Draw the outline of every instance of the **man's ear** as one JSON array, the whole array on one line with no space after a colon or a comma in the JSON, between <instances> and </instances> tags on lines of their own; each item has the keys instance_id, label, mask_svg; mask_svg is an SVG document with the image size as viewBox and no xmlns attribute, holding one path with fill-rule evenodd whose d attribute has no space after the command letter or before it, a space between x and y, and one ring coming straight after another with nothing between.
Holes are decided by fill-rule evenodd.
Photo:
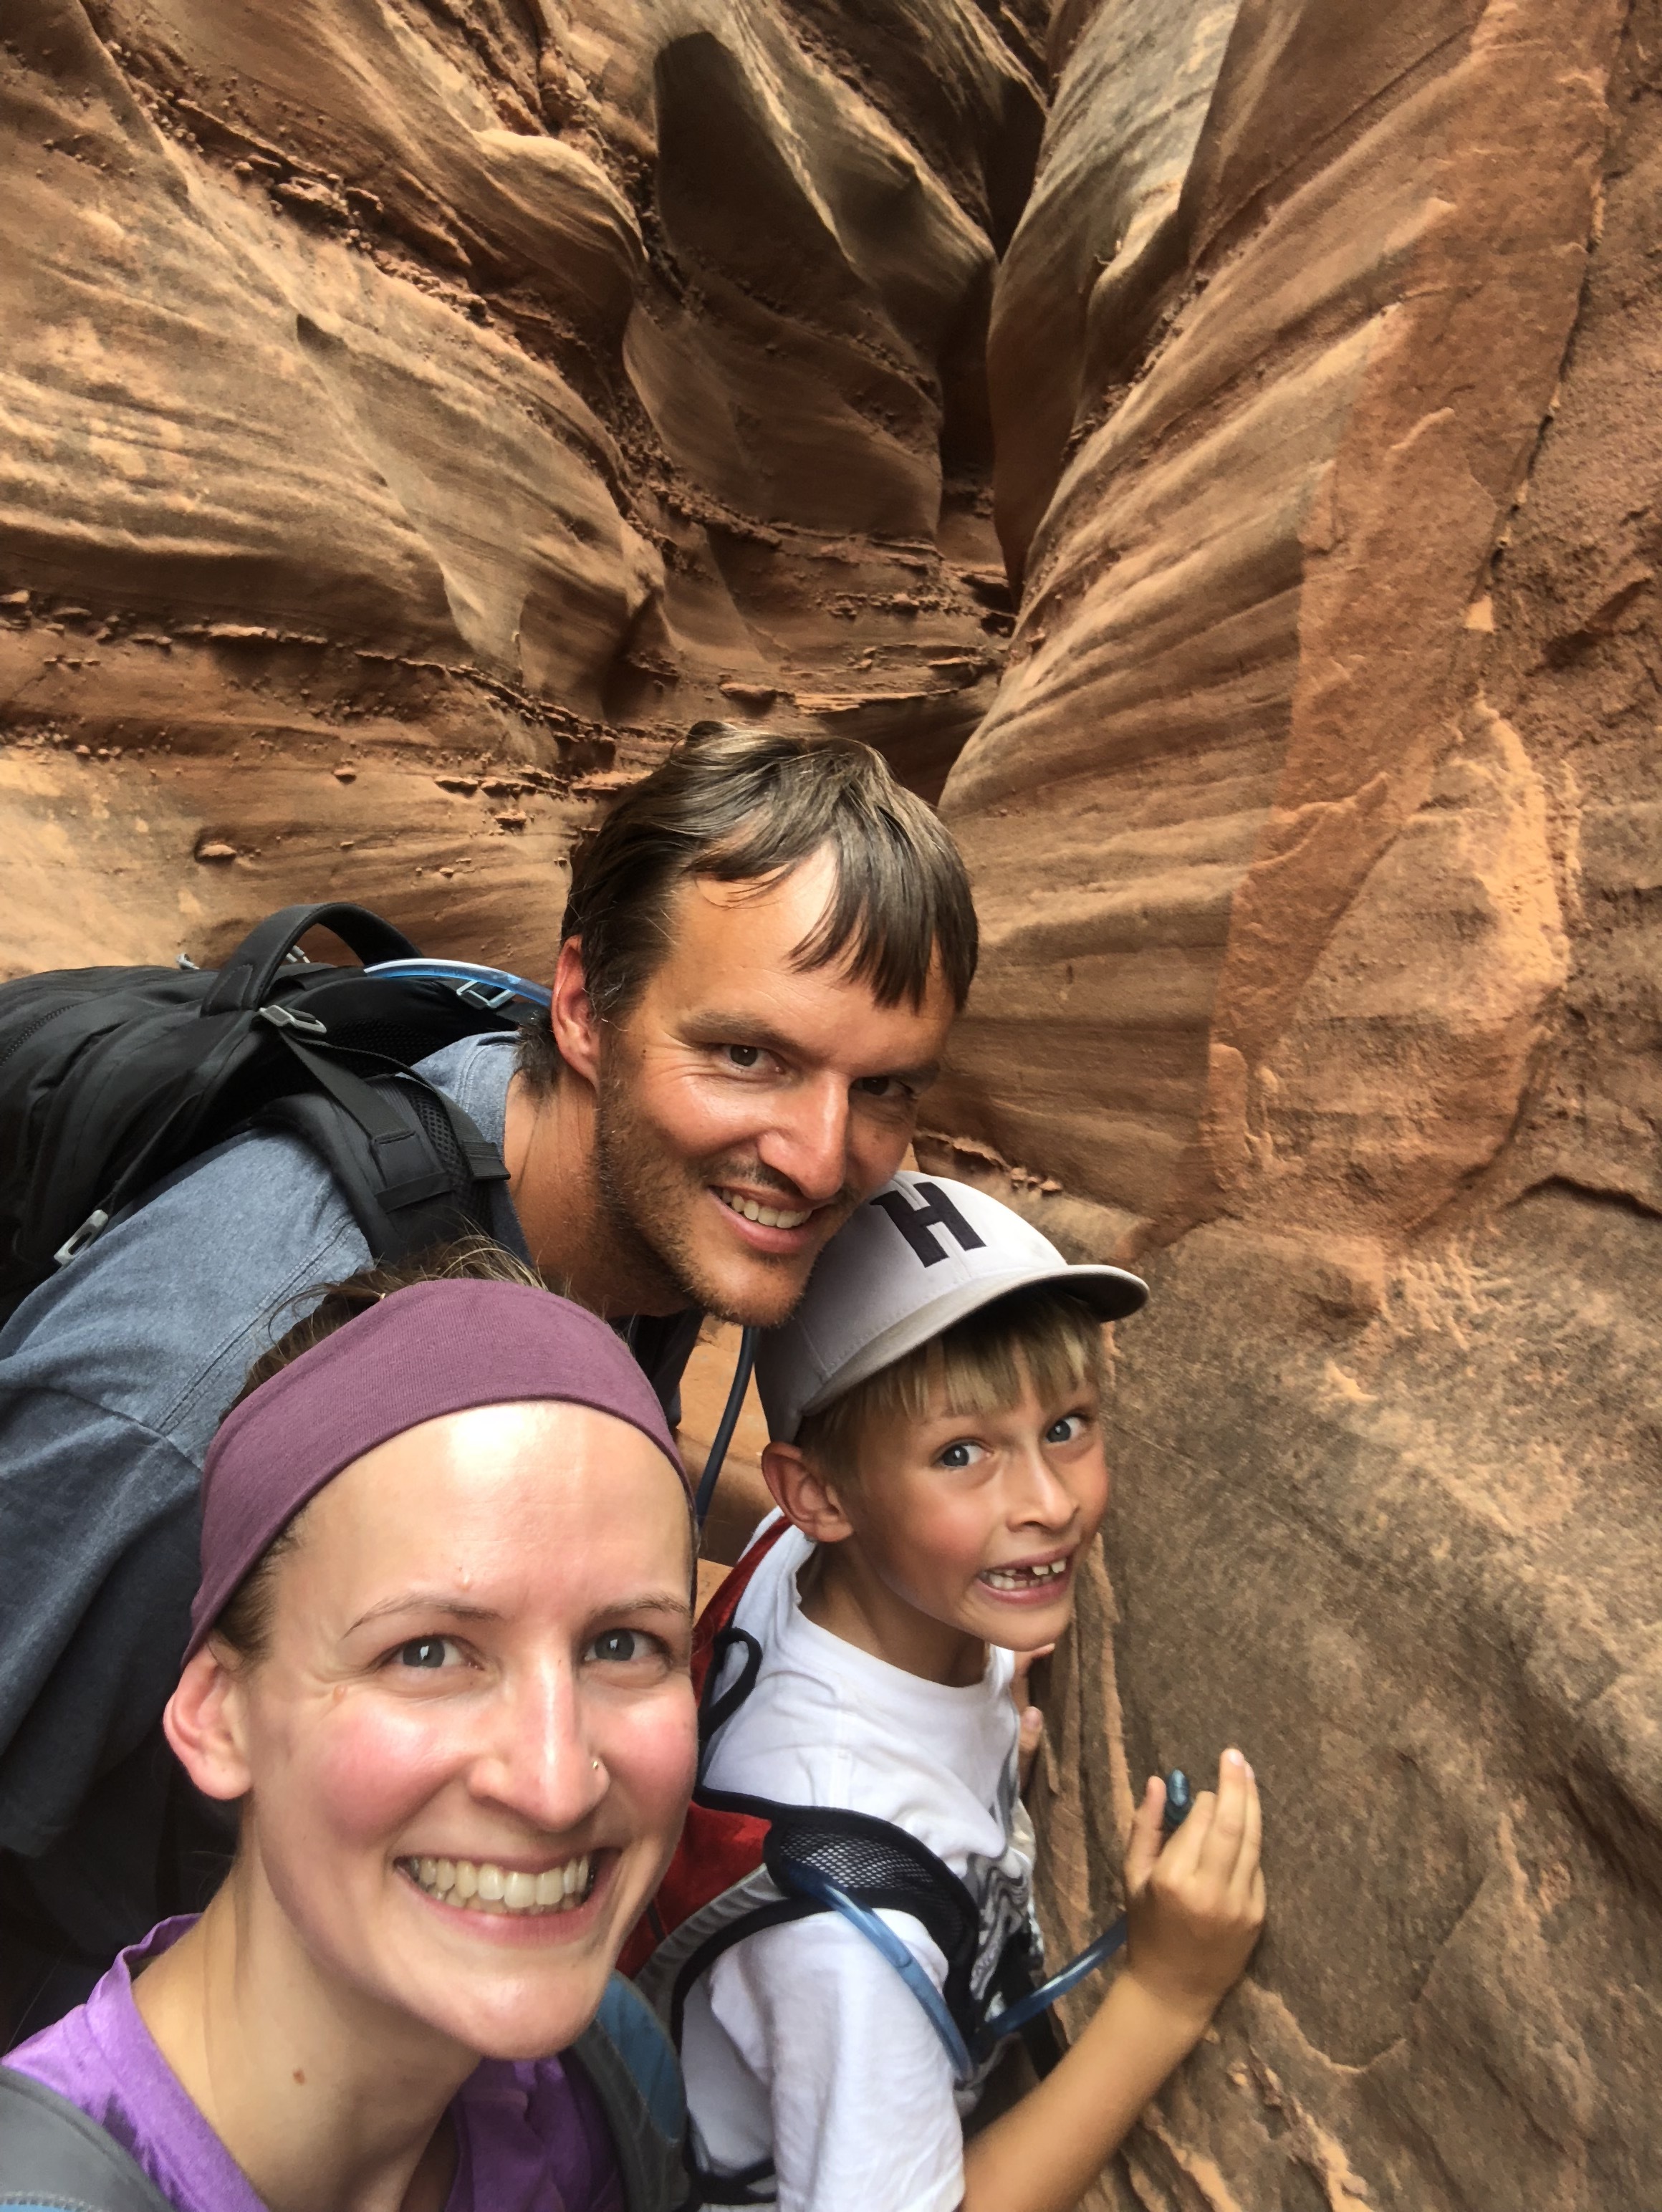
<instances>
[{"instance_id":1,"label":"man's ear","mask_svg":"<svg viewBox=\"0 0 1662 2212\"><path fill-rule=\"evenodd\" d=\"M765 1447L761 1462L764 1475L775 1502L790 1522L814 1542L831 1543L843 1540L853 1534L853 1524L843 1510L837 1491L795 1444L773 1441Z\"/></svg>"},{"instance_id":2,"label":"man's ear","mask_svg":"<svg viewBox=\"0 0 1662 2212\"><path fill-rule=\"evenodd\" d=\"M561 945L551 988L551 1028L563 1061L593 1085L599 1087L600 1053L600 1024L589 1000L580 938L567 938Z\"/></svg>"},{"instance_id":3,"label":"man's ear","mask_svg":"<svg viewBox=\"0 0 1662 2212\"><path fill-rule=\"evenodd\" d=\"M246 1751L246 1720L241 1682L225 1663L212 1638L187 1663L162 1716L165 1736L194 1785L207 1796L230 1802L246 1796L253 1784Z\"/></svg>"}]
</instances>

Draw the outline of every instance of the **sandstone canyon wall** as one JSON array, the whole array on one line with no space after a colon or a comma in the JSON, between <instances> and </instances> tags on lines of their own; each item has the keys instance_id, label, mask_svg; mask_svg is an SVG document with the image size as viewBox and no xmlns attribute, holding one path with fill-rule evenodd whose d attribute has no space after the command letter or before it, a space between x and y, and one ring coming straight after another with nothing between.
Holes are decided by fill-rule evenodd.
<instances>
[{"instance_id":1,"label":"sandstone canyon wall","mask_svg":"<svg viewBox=\"0 0 1662 2212\"><path fill-rule=\"evenodd\" d=\"M970 856L990 941L932 1150L1007 1190L1078 1251L1138 1256L1155 1286L1148 1316L1119 1330L1116 1507L1087 1621L1053 1683L1050 1892L1070 1934L1109 1908L1112 1838L1142 1772L1248 1744L1266 1794L1275 1906L1251 1979L1109 2180L1105 2203L1182 2210L1617 2207L1655 2197L1662 1917L1662 1679L1658 1676L1659 975L1657 64L1656 10L1584 1L1379 5L1172 3L1062 9L1052 27L1053 106L1034 193L999 272L989 346L1001 534L1025 586L1005 684L947 780L942 805Z\"/></svg>"},{"instance_id":2,"label":"sandstone canyon wall","mask_svg":"<svg viewBox=\"0 0 1662 2212\"><path fill-rule=\"evenodd\" d=\"M1047 1905L1061 1942L1110 1913L1132 1777L1247 1744L1267 1796L1274 1918L1249 1980L1101 2185L1117 2212L1615 2212L1653 2202L1662 2137L1662 1644L1658 1642L1658 1301L1662 459L1662 11L1654 0L33 0L0 18L8 222L0 236L0 791L5 967L214 952L253 915L301 895L362 896L441 949L546 965L570 836L684 724L707 712L868 735L944 808L974 869L988 952L920 1157L1008 1194L1075 1254L1135 1259L1156 1298L1117 1346L1116 1509L1077 1634L1053 1663L1042 1802Z\"/></svg>"},{"instance_id":3,"label":"sandstone canyon wall","mask_svg":"<svg viewBox=\"0 0 1662 2212\"><path fill-rule=\"evenodd\" d=\"M749 0L30 0L0 18L0 145L9 214L0 241L0 637L9 965L216 952L247 919L289 897L350 890L449 946L545 967L557 927L565 843L615 783L702 714L870 736L931 791L992 696L1009 605L989 520L984 343L994 258L1021 210L1039 135L1038 57L1014 17L931 0L890 29L836 9Z\"/></svg>"}]
</instances>

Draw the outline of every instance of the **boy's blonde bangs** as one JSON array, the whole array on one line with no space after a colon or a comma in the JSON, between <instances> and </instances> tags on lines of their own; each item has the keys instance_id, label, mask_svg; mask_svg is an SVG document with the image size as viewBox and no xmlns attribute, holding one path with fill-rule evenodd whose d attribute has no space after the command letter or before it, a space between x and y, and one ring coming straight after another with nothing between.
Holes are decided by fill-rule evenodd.
<instances>
[{"instance_id":1,"label":"boy's blonde bangs","mask_svg":"<svg viewBox=\"0 0 1662 2212\"><path fill-rule=\"evenodd\" d=\"M898 1419L915 1421L936 1415L971 1416L1004 1411L1020 1401L1030 1384L1040 1400L1051 1400L1087 1386L1099 1397L1106 1389L1107 1370L1100 1321L1082 1302L1049 1285L1016 1291L978 1310L853 1388L825 1408L804 1419L797 1438L801 1449L845 1479L856 1474L859 1438L868 1421Z\"/></svg>"}]
</instances>

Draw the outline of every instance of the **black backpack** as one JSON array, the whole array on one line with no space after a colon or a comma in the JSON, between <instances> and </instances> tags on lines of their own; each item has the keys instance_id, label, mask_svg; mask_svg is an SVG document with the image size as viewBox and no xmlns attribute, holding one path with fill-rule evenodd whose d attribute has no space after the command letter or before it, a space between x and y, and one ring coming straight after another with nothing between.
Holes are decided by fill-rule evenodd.
<instances>
[{"instance_id":1,"label":"black backpack","mask_svg":"<svg viewBox=\"0 0 1662 2212\"><path fill-rule=\"evenodd\" d=\"M454 1103L411 1072L410 1064L470 1034L514 1030L545 994L498 971L423 959L411 941L385 921L353 904L287 907L259 924L219 970L103 968L46 973L0 985L0 1320L168 1172L254 1121L300 1134L328 1165L378 1262L399 1261L470 1227L489 1229L490 1184L507 1180L502 1157ZM301 937L318 926L331 929L365 964L361 968L315 964L295 952ZM384 963L412 963L423 973L367 974Z\"/></svg>"}]
</instances>

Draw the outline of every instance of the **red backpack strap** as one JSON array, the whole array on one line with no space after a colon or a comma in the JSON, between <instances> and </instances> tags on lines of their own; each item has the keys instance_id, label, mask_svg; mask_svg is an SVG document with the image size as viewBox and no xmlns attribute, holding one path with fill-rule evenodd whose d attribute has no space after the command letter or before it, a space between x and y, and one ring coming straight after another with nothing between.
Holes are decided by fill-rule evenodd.
<instances>
[{"instance_id":1,"label":"red backpack strap","mask_svg":"<svg viewBox=\"0 0 1662 2212\"><path fill-rule=\"evenodd\" d=\"M694 1914L758 1869L770 1824L766 1818L712 1809L695 1800L689 1810L681 1838L653 1902L624 1944L618 1965L624 1974L636 1975L663 1940ZM731 1626L735 1612L758 1568L792 1525L783 1516L754 1540L720 1586L699 1618L694 1638L691 1671L695 1695L702 1700L716 1639Z\"/></svg>"},{"instance_id":2,"label":"red backpack strap","mask_svg":"<svg viewBox=\"0 0 1662 2212\"><path fill-rule=\"evenodd\" d=\"M702 1698L715 1638L732 1625L734 1616L758 1568L792 1525L782 1515L751 1544L716 1590L699 1618L695 1630L691 1658L691 1675L695 1695Z\"/></svg>"}]
</instances>

